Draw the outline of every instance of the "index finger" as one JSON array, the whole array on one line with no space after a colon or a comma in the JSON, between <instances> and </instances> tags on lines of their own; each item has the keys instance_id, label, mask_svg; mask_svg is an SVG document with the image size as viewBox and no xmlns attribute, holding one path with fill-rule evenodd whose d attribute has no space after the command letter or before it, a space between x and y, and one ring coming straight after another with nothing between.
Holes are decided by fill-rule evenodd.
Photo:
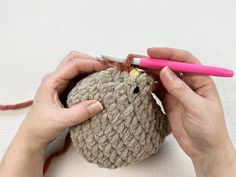
<instances>
[{"instance_id":1,"label":"index finger","mask_svg":"<svg viewBox=\"0 0 236 177\"><path fill-rule=\"evenodd\" d=\"M106 67L100 63L100 62L95 59L81 58L77 58L75 59L70 61L66 63L59 68L57 68L54 72L50 74L50 81L49 79L47 83L50 88L55 89L60 92L61 91L65 88L70 80L83 73L91 73L100 71L106 69Z\"/></svg>"},{"instance_id":2,"label":"index finger","mask_svg":"<svg viewBox=\"0 0 236 177\"><path fill-rule=\"evenodd\" d=\"M160 58L173 60L177 61L190 63L197 64L201 64L199 60L190 52L185 50L178 49L165 47L160 48L156 47L152 47L154 48L150 48L147 50L147 54L151 57L156 58Z\"/></svg>"},{"instance_id":3,"label":"index finger","mask_svg":"<svg viewBox=\"0 0 236 177\"><path fill-rule=\"evenodd\" d=\"M93 57L87 54L80 52L76 51L72 51L59 63L58 68L62 67L63 65L73 60L80 58L93 59Z\"/></svg>"},{"instance_id":4,"label":"index finger","mask_svg":"<svg viewBox=\"0 0 236 177\"><path fill-rule=\"evenodd\" d=\"M184 74L181 78L188 86L198 94L206 98L210 98L217 97L217 91L214 83L211 77L205 75L201 75L185 73ZM155 48L150 48L146 51L150 57L157 58L179 61L180 62L184 62L196 64L201 64L199 60L191 53L185 50L178 49L165 47L161 48L153 47Z\"/></svg>"},{"instance_id":5,"label":"index finger","mask_svg":"<svg viewBox=\"0 0 236 177\"><path fill-rule=\"evenodd\" d=\"M83 73L90 73L99 71L105 69L105 66L100 63L100 62L95 59L90 59L78 58L69 62L59 69L55 71L55 78L57 78L63 80L69 80L77 76L78 74Z\"/></svg>"}]
</instances>

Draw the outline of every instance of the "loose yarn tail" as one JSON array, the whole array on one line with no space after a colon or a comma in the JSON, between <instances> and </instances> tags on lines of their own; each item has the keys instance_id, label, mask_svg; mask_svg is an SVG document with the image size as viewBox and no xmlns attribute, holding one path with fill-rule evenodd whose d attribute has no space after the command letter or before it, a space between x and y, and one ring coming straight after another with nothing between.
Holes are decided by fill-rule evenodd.
<instances>
[{"instance_id":1,"label":"loose yarn tail","mask_svg":"<svg viewBox=\"0 0 236 177\"><path fill-rule=\"evenodd\" d=\"M33 100L29 100L29 101L22 102L17 104L7 105L1 105L0 103L0 110L2 111L11 110L15 110L25 108L31 106L33 104Z\"/></svg>"},{"instance_id":2,"label":"loose yarn tail","mask_svg":"<svg viewBox=\"0 0 236 177\"><path fill-rule=\"evenodd\" d=\"M55 152L49 155L49 156L44 163L43 171L43 175L45 175L53 158L60 156L66 153L67 150L69 149L71 141L70 140L70 134L69 131L65 138L64 142L64 146L63 144L62 148Z\"/></svg>"}]
</instances>

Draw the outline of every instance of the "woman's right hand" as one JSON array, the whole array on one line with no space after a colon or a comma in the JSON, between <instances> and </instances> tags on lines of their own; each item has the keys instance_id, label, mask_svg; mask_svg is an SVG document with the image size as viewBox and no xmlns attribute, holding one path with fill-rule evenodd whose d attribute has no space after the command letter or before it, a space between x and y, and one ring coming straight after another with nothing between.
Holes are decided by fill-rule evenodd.
<instances>
[{"instance_id":1,"label":"woman's right hand","mask_svg":"<svg viewBox=\"0 0 236 177\"><path fill-rule=\"evenodd\" d=\"M162 102L173 134L179 144L186 154L192 159L197 176L205 177L214 176L214 177L221 176L232 176L236 174L236 154L232 144L226 127L222 105L215 85L211 77L202 75L189 74L185 73L179 78L171 69L167 68L162 69L160 73L156 73L160 78L161 82L159 84L159 91L156 93L159 98L163 98ZM166 48L149 48L147 51L148 55L153 58L161 58L165 59L191 63L200 64L199 60L190 53L190 52L178 49ZM161 88L164 86L165 89Z\"/></svg>"}]
</instances>

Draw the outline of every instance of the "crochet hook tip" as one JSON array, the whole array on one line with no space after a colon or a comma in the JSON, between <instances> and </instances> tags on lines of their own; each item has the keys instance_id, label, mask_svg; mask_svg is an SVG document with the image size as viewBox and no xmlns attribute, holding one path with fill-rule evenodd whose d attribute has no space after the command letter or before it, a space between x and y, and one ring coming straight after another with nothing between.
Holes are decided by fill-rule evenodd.
<instances>
[{"instance_id":1,"label":"crochet hook tip","mask_svg":"<svg viewBox=\"0 0 236 177\"><path fill-rule=\"evenodd\" d=\"M101 56L102 55L97 55L93 57L95 58L95 59L99 61L104 60Z\"/></svg>"},{"instance_id":2,"label":"crochet hook tip","mask_svg":"<svg viewBox=\"0 0 236 177\"><path fill-rule=\"evenodd\" d=\"M126 59L124 58L119 57L115 57L107 55L102 54L101 53L100 58L104 60L108 60L121 63L125 62Z\"/></svg>"}]
</instances>

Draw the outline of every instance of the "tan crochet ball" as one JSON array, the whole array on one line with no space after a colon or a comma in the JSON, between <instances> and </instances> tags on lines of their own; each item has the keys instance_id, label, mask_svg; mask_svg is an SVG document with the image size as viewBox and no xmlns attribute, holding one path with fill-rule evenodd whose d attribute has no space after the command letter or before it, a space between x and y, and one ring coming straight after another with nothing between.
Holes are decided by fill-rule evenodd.
<instances>
[{"instance_id":1,"label":"tan crochet ball","mask_svg":"<svg viewBox=\"0 0 236 177\"><path fill-rule=\"evenodd\" d=\"M105 110L79 125L70 128L70 133L74 148L86 159L90 162L97 164L101 167L111 168L115 168L135 163L148 157L152 154L157 152L164 139L169 133L168 121L153 97L151 93L151 87L154 82L152 78L145 73L141 74L137 77L130 76L127 71L120 71L116 68L109 68L109 69L95 73L81 80L71 91L68 96L67 103L68 107L85 100L91 99L95 99L101 102Z\"/></svg>"}]
</instances>

